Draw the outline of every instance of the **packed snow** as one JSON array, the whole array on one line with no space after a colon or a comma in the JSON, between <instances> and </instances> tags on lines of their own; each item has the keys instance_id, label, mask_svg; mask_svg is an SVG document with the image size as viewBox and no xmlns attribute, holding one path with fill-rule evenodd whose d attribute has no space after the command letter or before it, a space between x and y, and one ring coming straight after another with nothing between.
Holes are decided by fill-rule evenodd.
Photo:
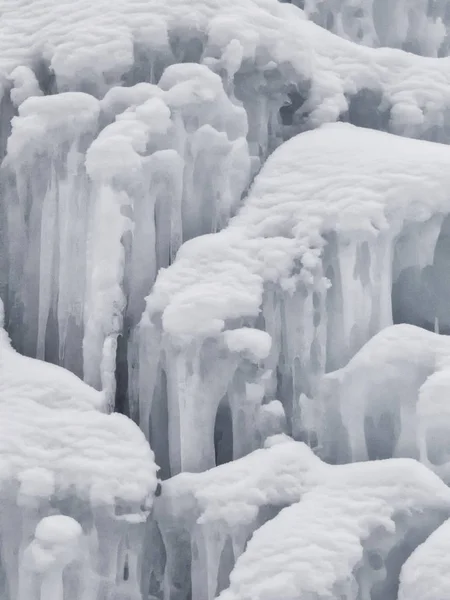
<instances>
[{"instance_id":1,"label":"packed snow","mask_svg":"<svg viewBox=\"0 0 450 600\"><path fill-rule=\"evenodd\" d=\"M210 404L218 404L225 393L232 399L236 393L236 374L239 365L249 361L247 353L223 355L223 341L238 335L240 325L265 329L272 339L269 356L258 356L259 371L246 369L247 383L257 383L266 397L278 392L281 380L284 407L293 433L302 435L298 402L301 394L313 399L324 371L344 365L360 347L382 328L393 324L392 303L393 288L400 301L393 307L401 312L402 275L434 265L438 239L450 209L449 147L428 142L395 137L383 132L360 129L348 124L331 124L295 137L274 152L256 178L243 207L227 228L216 234L194 238L181 247L174 264L158 273L139 331L139 369L134 372L140 394L142 426L146 429L153 402L160 403L160 396L167 393L169 431L174 421L182 444L188 444L192 409L197 419L202 411L211 431L214 426L213 415L205 416L209 407L200 399L207 389ZM196 439L197 464L193 464L187 448L183 469L209 468ZM166 372L167 392L158 383L158 370ZM449 260L441 262L434 278L440 279ZM220 372L209 381L202 373L210 375L216 367ZM186 425L178 421L179 410L186 414ZM220 362L212 359L211 348L220 353ZM172 466L178 472L179 458L171 458ZM172 369L172 355L177 356L177 369ZM202 451L211 454L205 437ZM170 434L169 443L179 444Z\"/></svg>"},{"instance_id":2,"label":"packed snow","mask_svg":"<svg viewBox=\"0 0 450 600\"><path fill-rule=\"evenodd\" d=\"M450 0L99 0L0 0L0 600L330 600L449 600L446 545L450 512L450 311L450 113Z\"/></svg>"},{"instance_id":3,"label":"packed snow","mask_svg":"<svg viewBox=\"0 0 450 600\"><path fill-rule=\"evenodd\" d=\"M438 526L448 517L450 506L449 488L438 478L417 462L406 459L391 459L384 462L357 463L333 467L334 472L327 483L305 494L300 502L282 510L278 515L257 530L231 574L229 588L218 596L220 600L279 599L304 599L319 600L338 597L354 600L361 598L379 598L385 600L396 600L398 576L402 561Z\"/></svg>"}]
</instances>

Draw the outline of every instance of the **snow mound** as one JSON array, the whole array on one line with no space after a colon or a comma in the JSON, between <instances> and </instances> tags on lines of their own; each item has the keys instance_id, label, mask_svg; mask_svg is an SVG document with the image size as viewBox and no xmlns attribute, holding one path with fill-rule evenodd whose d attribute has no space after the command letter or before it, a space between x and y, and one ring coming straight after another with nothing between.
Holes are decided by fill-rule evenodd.
<instances>
[{"instance_id":1,"label":"snow mound","mask_svg":"<svg viewBox=\"0 0 450 600\"><path fill-rule=\"evenodd\" d=\"M402 561L435 529L446 519L450 508L450 491L438 477L421 464L409 459L391 459L387 461L354 464L332 467L333 474L327 482L304 495L300 502L282 510L277 516L256 531L231 574L229 588L219 595L220 600L255 599L277 600L281 598L323 600L333 597L343 597L353 600L362 597L370 597L370 592L375 589L384 600L396 600L396 585ZM395 554L399 560L387 560Z\"/></svg>"},{"instance_id":2,"label":"snow mound","mask_svg":"<svg viewBox=\"0 0 450 600\"><path fill-rule=\"evenodd\" d=\"M167 557L163 566L166 585L173 586L183 578L182 573L186 573L184 581L192 581L192 597L212 599L215 595L218 577L228 577L236 559L243 551L248 540L256 529L269 519L276 515L280 509L299 500L307 492L325 480L331 468L320 461L305 444L293 441L285 436L275 436L267 441L267 448L257 450L245 457L198 474L182 473L162 483L161 495L155 499L154 512L155 523L152 541L154 555L153 570L158 563L157 555ZM158 576L162 580L162 570Z\"/></svg>"},{"instance_id":3,"label":"snow mound","mask_svg":"<svg viewBox=\"0 0 450 600\"><path fill-rule=\"evenodd\" d=\"M188 241L180 249L173 265L160 271L149 297L139 332L139 364L153 365L154 376L146 370L133 384L141 391L141 423L145 430L153 399L162 393L157 379L164 373L168 381L169 430L178 410L207 411L199 399L205 392L205 379L196 375L213 369L210 347L237 328L250 327L265 330L271 337L270 355L262 361L265 377L257 379L267 400L273 400L280 382L286 415L295 435L303 434L297 402L301 394L313 397L324 371L340 368L378 331L392 324L392 293L395 286L397 319L402 320L402 291L409 289L402 276L431 268L439 279L449 266L444 252L438 269L434 264L436 248L450 210L449 177L450 150L447 146L399 137L342 123L327 125L286 142L271 155L256 179L242 208L223 231ZM225 382L226 371L218 366L223 383L217 392L209 391L208 398L235 393L235 355L220 353L221 361L229 367L229 382ZM189 373L193 373L185 400L180 400ZM428 311L429 305L424 301L417 310ZM189 462L188 471L199 467Z\"/></svg>"},{"instance_id":4,"label":"snow mound","mask_svg":"<svg viewBox=\"0 0 450 600\"><path fill-rule=\"evenodd\" d=\"M26 496L34 495L34 486L26 482L36 481L36 496L41 495L39 490L44 479L49 483L44 498L56 493L60 499L75 496L93 506L113 506L119 504L133 512L139 511L141 506L150 506L153 493L156 487L156 466L153 460L153 455L143 435L132 421L117 413L106 415L96 411L54 410L24 398L17 402L12 394L10 402L0 402L0 449L0 481L2 485L12 481L22 481ZM33 474L39 472L43 478L34 478Z\"/></svg>"},{"instance_id":5,"label":"snow mound","mask_svg":"<svg viewBox=\"0 0 450 600\"><path fill-rule=\"evenodd\" d=\"M449 566L449 555L448 550L450 530L450 521L447 521L437 529L416 549L404 564L401 571L398 600L445 600L449 597L450 591Z\"/></svg>"},{"instance_id":6,"label":"snow mound","mask_svg":"<svg viewBox=\"0 0 450 600\"><path fill-rule=\"evenodd\" d=\"M31 400L49 408L58 409L70 409L84 411L95 410L106 411L104 394L92 388L66 369L55 365L21 355L14 350L5 331L1 329L0 334L0 403L7 405L13 402L18 402L24 400Z\"/></svg>"},{"instance_id":7,"label":"snow mound","mask_svg":"<svg viewBox=\"0 0 450 600\"><path fill-rule=\"evenodd\" d=\"M302 407L304 411L310 410L312 414L305 416L317 438L323 457L340 462L385 458L396 456L419 458L446 480L449 458L444 439L448 436L450 407L448 394L450 389L450 338L411 325L403 324L386 328L370 339L345 367L337 371L326 374L320 384L318 396Z\"/></svg>"}]
</instances>

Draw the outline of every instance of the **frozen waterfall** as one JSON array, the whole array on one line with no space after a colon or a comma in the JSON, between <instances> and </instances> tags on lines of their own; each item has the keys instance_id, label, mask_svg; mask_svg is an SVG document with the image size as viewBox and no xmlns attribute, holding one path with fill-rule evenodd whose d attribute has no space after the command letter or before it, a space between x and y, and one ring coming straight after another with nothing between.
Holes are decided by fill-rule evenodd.
<instances>
[{"instance_id":1,"label":"frozen waterfall","mask_svg":"<svg viewBox=\"0 0 450 600\"><path fill-rule=\"evenodd\" d=\"M449 600L446 538L450 521L450 105L450 0L199 0L0 0L0 600L328 600Z\"/></svg>"}]
</instances>

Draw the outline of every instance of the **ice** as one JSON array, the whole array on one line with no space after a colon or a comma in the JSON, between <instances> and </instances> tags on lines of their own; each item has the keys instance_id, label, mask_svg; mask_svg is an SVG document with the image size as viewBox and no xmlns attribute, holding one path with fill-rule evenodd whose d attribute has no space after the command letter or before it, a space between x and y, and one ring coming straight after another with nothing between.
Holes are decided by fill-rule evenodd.
<instances>
[{"instance_id":1,"label":"ice","mask_svg":"<svg viewBox=\"0 0 450 600\"><path fill-rule=\"evenodd\" d=\"M448 336L439 335L411 325L402 324L386 328L372 338L342 369L326 374L321 382L319 394L304 410L312 411L310 428L315 434L324 457L339 462L385 458L399 456L419 458L436 471L448 482L448 456L445 442L448 414L446 392L449 379L449 366L450 341Z\"/></svg>"},{"instance_id":2,"label":"ice","mask_svg":"<svg viewBox=\"0 0 450 600\"><path fill-rule=\"evenodd\" d=\"M47 97L31 96L20 104L18 116L13 119L11 135L8 140L7 157L3 162L1 176L6 184L2 198L6 219L4 230L8 272L3 274L7 281L7 289L5 293L6 324L16 349L27 355L58 362L82 376L81 345L84 291L86 274L86 256L89 185L83 167L83 154L96 132L100 104L91 96L76 91Z\"/></svg>"},{"instance_id":3,"label":"ice","mask_svg":"<svg viewBox=\"0 0 450 600\"><path fill-rule=\"evenodd\" d=\"M35 599L63 597L63 591L75 600L99 600L117 598L140 598L140 564L145 522L151 509L157 482L153 455L142 433L127 417L118 414L106 415L95 410L86 411L70 408L56 410L34 400L15 394L13 386L9 391L9 399L0 401L0 496L1 500L0 523L0 594L5 600L30 599L26 585L32 586L34 595L40 589L41 596ZM79 522L86 543L82 550L90 575L78 575L87 591L82 593L72 589L73 583L60 576L76 545L72 535L78 528L69 517ZM42 567L39 583L31 575ZM19 583L25 586L24 591L19 591ZM45 570L45 559L50 561ZM37 537L32 541L35 528ZM32 387L29 396L33 398ZM125 563L128 567L125 577Z\"/></svg>"},{"instance_id":4,"label":"ice","mask_svg":"<svg viewBox=\"0 0 450 600\"><path fill-rule=\"evenodd\" d=\"M75 375L61 367L21 355L13 349L6 333L2 328L0 332L0 403L9 404L14 397L14 402L27 401L31 400L44 406L55 409L93 410L106 411L105 394L90 387ZM0 300L2 310L3 306Z\"/></svg>"},{"instance_id":5,"label":"ice","mask_svg":"<svg viewBox=\"0 0 450 600\"><path fill-rule=\"evenodd\" d=\"M385 46L402 49L426 56L448 56L448 15L449 5L448 0L439 0L430 4L427 0L401 0L394 2L383 0L293 0L294 4L303 7L306 15L319 25L329 29L339 36L367 46Z\"/></svg>"},{"instance_id":6,"label":"ice","mask_svg":"<svg viewBox=\"0 0 450 600\"><path fill-rule=\"evenodd\" d=\"M450 583L448 573L448 552L447 552L450 522L446 521L437 529L417 548L403 565L400 575L400 582L398 600L443 600L448 597Z\"/></svg>"},{"instance_id":7,"label":"ice","mask_svg":"<svg viewBox=\"0 0 450 600\"><path fill-rule=\"evenodd\" d=\"M327 481L304 494L301 501L285 509L255 532L245 551L237 560L236 566L231 574L229 587L218 596L221 600L247 600L251 598L303 600L316 600L337 597L349 600L381 598L385 600L397 600L398 574L402 564L416 547L448 517L450 503L449 490L438 477L414 460L406 459L391 459L387 461L378 461L331 467Z\"/></svg>"},{"instance_id":8,"label":"ice","mask_svg":"<svg viewBox=\"0 0 450 600\"><path fill-rule=\"evenodd\" d=\"M447 146L409 140L370 130L364 130L345 124L334 124L303 134L286 143L273 154L257 176L243 207L227 228L216 234L199 237L182 246L173 265L160 271L148 300L139 333L140 343L139 362L164 371L168 389L156 385L157 377L139 378L135 384L140 391L144 431L153 403L168 403L169 454L179 436L188 444L191 419L184 424L177 411L192 411L212 429L214 412L221 395L236 391L236 374L248 358L244 347L239 353L223 351L221 339L237 338L243 326L265 330L272 340L267 357L259 356L258 372L245 368L242 374L248 383L262 384L265 399L282 401L290 430L297 436L306 436L298 403L301 394L313 399L323 373L343 366L376 332L393 323L392 297L397 320L410 319L400 291L409 289L400 276L409 273L411 263L419 274L429 267L437 280L442 278L447 260L437 251L450 205L447 170L448 152ZM199 463L183 467L197 470L213 466L198 458ZM220 350L220 360L213 360L212 348ZM428 311L429 303L421 303L415 310ZM428 315L423 314L416 322L421 325ZM209 386L217 384L222 381L213 394ZM201 403L200 396L206 393L209 400Z\"/></svg>"},{"instance_id":9,"label":"ice","mask_svg":"<svg viewBox=\"0 0 450 600\"><path fill-rule=\"evenodd\" d=\"M160 585L166 600L187 597L189 582L192 581L192 597L211 600L215 597L220 572L222 578L227 579L236 560L243 551L248 540L256 529L273 516L283 507L297 501L310 489L324 480L329 470L305 445L280 436L268 439L267 448L257 450L245 457L199 474L182 473L163 483L161 495L155 500L155 520L161 536L158 540L161 547L157 553L166 557L164 576L160 573Z\"/></svg>"},{"instance_id":10,"label":"ice","mask_svg":"<svg viewBox=\"0 0 450 600\"><path fill-rule=\"evenodd\" d=\"M450 76L448 52L449 0L227 0L77 0L0 0L0 475L0 600L319 600L402 600L429 582L426 555L436 536L419 545L450 516L450 409L449 283L450 229Z\"/></svg>"}]
</instances>

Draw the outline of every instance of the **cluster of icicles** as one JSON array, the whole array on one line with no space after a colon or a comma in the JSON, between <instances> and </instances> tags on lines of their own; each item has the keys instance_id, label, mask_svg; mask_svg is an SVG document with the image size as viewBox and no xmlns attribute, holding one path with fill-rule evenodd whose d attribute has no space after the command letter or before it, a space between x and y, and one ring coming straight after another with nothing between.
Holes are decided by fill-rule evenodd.
<instances>
[{"instance_id":1,"label":"cluster of icicles","mask_svg":"<svg viewBox=\"0 0 450 600\"><path fill-rule=\"evenodd\" d=\"M148 496L130 493L103 503L103 488L80 497L77 476L70 474L64 493L47 480L45 470L0 475L0 592L4 600L212 600L219 595L225 600L323 600L330 594L351 600L413 600L416 570L407 566L398 590L399 571L411 552L450 516L450 458L450 411L445 399L450 386L450 343L444 334L450 326L447 286L441 281L450 262L450 208L412 219L402 216L377 237L333 232L284 266L272 265L254 275L249 294L247 315L229 303L220 281L225 264L206 260L223 252L215 233L226 229L274 148L299 131L289 111L306 90L293 92L282 78L269 84L263 73L235 80L205 65L188 63L168 65L157 82L110 88L101 99L80 91L44 95L32 70L23 66L14 70L2 107L0 190L0 292L5 308L5 327L17 352L63 366L93 387L92 405L100 429L115 409L136 422L151 445L162 483L140 481ZM358 551L320 587L320 562L287 552L282 543L291 531L297 548L314 543L314 527L295 536L290 523L323 523L346 537L349 514L353 524L350 546ZM263 579L281 556L300 571L291 591ZM170 302L190 278L199 278L197 292L170 307ZM215 293L200 277L209 264L217 266ZM357 94L347 120L360 119L366 99ZM231 262L258 252L250 236L241 255L224 255ZM40 424L56 407L32 408ZM335 23L336 32L351 38L345 19ZM208 257L196 240L211 233ZM223 321L211 319L210 307L223 306ZM139 458L154 470L152 454L139 449ZM327 20L325 6L319 3L310 13ZM254 573L261 552L272 539L273 546ZM80 432L91 417L72 418ZM427 301L427 285L436 294L432 306ZM275 244L274 263L285 261ZM374 460L388 458L386 473ZM113 425L108 443L123 430ZM372 523L357 521L367 510ZM286 254L292 233L286 232ZM277 527L286 536L277 540ZM137 428L128 431L139 440Z\"/></svg>"}]
</instances>

